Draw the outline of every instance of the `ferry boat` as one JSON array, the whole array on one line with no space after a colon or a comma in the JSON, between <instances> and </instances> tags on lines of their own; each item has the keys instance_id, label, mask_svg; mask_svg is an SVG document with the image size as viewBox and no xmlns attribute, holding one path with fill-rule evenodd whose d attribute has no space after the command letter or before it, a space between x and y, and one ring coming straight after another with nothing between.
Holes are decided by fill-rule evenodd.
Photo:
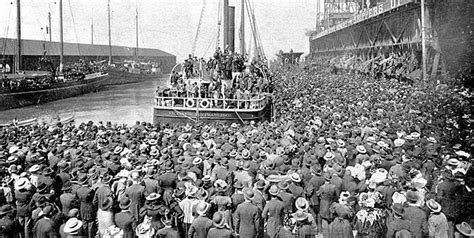
<instances>
[{"instance_id":1,"label":"ferry boat","mask_svg":"<svg viewBox=\"0 0 474 238\"><path fill-rule=\"evenodd\" d=\"M170 123L170 124L179 123L218 122L225 123L243 123L246 121L262 121L271 119L271 95L268 93L263 93L250 99L234 99L220 98L216 99L209 97L202 96L206 90L210 82L199 78L189 79L189 82L198 81L200 84L201 91L199 96L186 96L174 89L168 88L160 90L156 93L153 114L153 123L156 125Z\"/></svg>"},{"instance_id":2,"label":"ferry boat","mask_svg":"<svg viewBox=\"0 0 474 238\"><path fill-rule=\"evenodd\" d=\"M154 100L153 119L153 124L180 123L215 122L232 123L243 123L247 121L272 120L272 110L271 79L262 46L255 22L255 16L251 5L247 4L242 0L240 5L242 10L240 32L241 37L239 55L232 52L237 52L234 48L234 19L231 19L234 14L235 7L229 6L229 1L224 1L223 8L218 10L218 29L216 51L211 62L211 67L203 58L199 59L195 56L196 44L201 26L203 13L199 22L191 53L186 63L176 65L172 70L170 76L170 86L164 89L157 90ZM253 35L254 45L253 59L249 57L250 53L246 51L244 33L245 9L249 15ZM221 18L223 22L223 42L222 49L225 49L223 55L219 44L220 40ZM249 81L265 82L249 91ZM249 92L243 93L232 87L238 85ZM177 89L175 81L176 77L183 81ZM182 87L182 85L192 85L193 89ZM234 99L231 94L237 95ZM238 59L238 64L233 60ZM241 86L242 81L246 86ZM213 90L208 90L210 85ZM233 64L230 68L228 63Z\"/></svg>"}]
</instances>

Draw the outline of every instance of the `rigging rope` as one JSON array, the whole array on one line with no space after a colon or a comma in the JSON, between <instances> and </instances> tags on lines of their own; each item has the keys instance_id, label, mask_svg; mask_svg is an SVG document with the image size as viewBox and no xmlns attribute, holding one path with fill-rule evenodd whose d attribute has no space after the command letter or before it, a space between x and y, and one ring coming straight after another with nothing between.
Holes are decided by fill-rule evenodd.
<instances>
[{"instance_id":1,"label":"rigging rope","mask_svg":"<svg viewBox=\"0 0 474 238\"><path fill-rule=\"evenodd\" d=\"M207 0L203 0L203 5L201 11L200 17L197 29L194 41L192 47L192 54L194 57L195 53L196 47L200 31L202 23L203 18L204 16L206 5Z\"/></svg>"},{"instance_id":2,"label":"rigging rope","mask_svg":"<svg viewBox=\"0 0 474 238\"><path fill-rule=\"evenodd\" d=\"M71 17L73 22L73 26L76 38L76 43L78 51L78 53L81 57L82 55L80 49L79 43L78 41L78 37L76 27L75 20L73 15L72 6L70 2L70 0L68 0L70 12L71 12Z\"/></svg>"},{"instance_id":3,"label":"rigging rope","mask_svg":"<svg viewBox=\"0 0 474 238\"><path fill-rule=\"evenodd\" d=\"M11 13L12 7L10 7L8 15L8 20L7 24L5 28L5 38L4 38L2 46L3 50L2 54L3 58L5 55L7 39L9 30L10 22ZM12 3L11 6L13 6Z\"/></svg>"},{"instance_id":4,"label":"rigging rope","mask_svg":"<svg viewBox=\"0 0 474 238\"><path fill-rule=\"evenodd\" d=\"M263 47L261 41L260 35L256 24L255 15L253 7L250 2L250 0L246 0L245 2L247 7L247 11L249 16L250 24L253 35L254 33L255 46L257 51L256 54L265 58L265 55L263 51Z\"/></svg>"}]
</instances>

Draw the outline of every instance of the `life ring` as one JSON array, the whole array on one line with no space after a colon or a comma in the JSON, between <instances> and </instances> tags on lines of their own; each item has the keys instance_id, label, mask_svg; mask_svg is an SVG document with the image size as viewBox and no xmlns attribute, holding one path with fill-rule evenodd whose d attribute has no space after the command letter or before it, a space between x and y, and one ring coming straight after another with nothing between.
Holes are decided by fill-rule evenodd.
<instances>
[{"instance_id":1,"label":"life ring","mask_svg":"<svg viewBox=\"0 0 474 238\"><path fill-rule=\"evenodd\" d=\"M187 99L186 102L186 106L192 108L195 106L195 101L192 99Z\"/></svg>"},{"instance_id":2,"label":"life ring","mask_svg":"<svg viewBox=\"0 0 474 238\"><path fill-rule=\"evenodd\" d=\"M200 102L200 107L203 108L207 108L211 105L210 104L209 100L205 99L202 99Z\"/></svg>"}]
</instances>

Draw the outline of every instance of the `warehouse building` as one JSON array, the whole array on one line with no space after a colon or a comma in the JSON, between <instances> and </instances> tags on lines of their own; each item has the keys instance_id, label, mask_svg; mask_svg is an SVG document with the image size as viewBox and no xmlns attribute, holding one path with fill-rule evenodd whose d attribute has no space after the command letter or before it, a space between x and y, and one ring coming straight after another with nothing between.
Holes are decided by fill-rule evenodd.
<instances>
[{"instance_id":1,"label":"warehouse building","mask_svg":"<svg viewBox=\"0 0 474 238\"><path fill-rule=\"evenodd\" d=\"M45 56L51 60L55 65L59 65L60 46L60 42L54 42L35 40L22 40L22 59L21 66L22 70L35 70L41 57ZM78 62L81 59L88 61L97 61L108 60L109 54L109 45L99 45L68 43L64 43L64 64L70 64ZM140 48L138 53L140 61L155 63L160 67L162 72L169 72L176 63L176 56L158 49ZM8 63L13 70L13 67L17 43L16 39L4 38L0 38L0 52L2 55L0 58L0 63ZM131 60L135 58L136 52L136 48L132 47L116 46L112 46L112 62L121 62L124 60Z\"/></svg>"}]
</instances>

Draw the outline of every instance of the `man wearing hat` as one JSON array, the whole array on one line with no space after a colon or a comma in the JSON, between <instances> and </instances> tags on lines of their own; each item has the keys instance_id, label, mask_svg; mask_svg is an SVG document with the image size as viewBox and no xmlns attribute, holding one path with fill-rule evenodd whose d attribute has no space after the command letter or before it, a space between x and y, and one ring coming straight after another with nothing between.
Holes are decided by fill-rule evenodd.
<instances>
[{"instance_id":1,"label":"man wearing hat","mask_svg":"<svg viewBox=\"0 0 474 238\"><path fill-rule=\"evenodd\" d=\"M218 211L214 213L213 218L213 227L209 230L207 238L208 237L231 238L232 236L232 232L228 226L227 225L225 220L225 216L222 212Z\"/></svg>"},{"instance_id":2,"label":"man wearing hat","mask_svg":"<svg viewBox=\"0 0 474 238\"><path fill-rule=\"evenodd\" d=\"M235 190L234 194L231 197L232 202L233 206L233 207L237 207L237 206L245 201L244 195L242 191L244 189L244 185L239 181L237 181L239 180L235 181L233 186Z\"/></svg>"},{"instance_id":3,"label":"man wearing hat","mask_svg":"<svg viewBox=\"0 0 474 238\"><path fill-rule=\"evenodd\" d=\"M188 233L188 237L208 237L208 233L212 226L213 222L207 216L206 218L206 214L210 207L210 204L204 201L200 201L196 206L196 211L199 216L195 218L190 227Z\"/></svg>"},{"instance_id":4,"label":"man wearing hat","mask_svg":"<svg viewBox=\"0 0 474 238\"><path fill-rule=\"evenodd\" d=\"M85 237L82 227L82 221L78 220L79 212L80 211L76 208L69 210L68 214L66 214L67 218L66 222L60 226L59 231L60 238L61 237L68 237L68 235L80 236Z\"/></svg>"},{"instance_id":5,"label":"man wearing hat","mask_svg":"<svg viewBox=\"0 0 474 238\"><path fill-rule=\"evenodd\" d=\"M247 188L243 191L245 201L237 206L237 208L234 213L234 226L239 237L246 238L252 238L260 236L262 230L260 226L261 224L261 212L258 207L251 203L254 193L251 189Z\"/></svg>"},{"instance_id":6,"label":"man wearing hat","mask_svg":"<svg viewBox=\"0 0 474 238\"><path fill-rule=\"evenodd\" d=\"M99 186L95 193L93 201L93 204L97 207L100 205L98 204L103 204L106 199L110 197L113 197L113 193L110 186L112 180L112 176L108 174L104 174L102 178Z\"/></svg>"},{"instance_id":7,"label":"man wearing hat","mask_svg":"<svg viewBox=\"0 0 474 238\"><path fill-rule=\"evenodd\" d=\"M336 185L329 183L332 177L329 173L325 173L323 176L326 182L321 186L317 192L318 195L319 193L320 203L319 215L318 219L321 219L321 226L324 237L328 237L329 233L329 222L332 218L330 211L330 207L333 202L337 202L338 198L336 194Z\"/></svg>"},{"instance_id":8,"label":"man wearing hat","mask_svg":"<svg viewBox=\"0 0 474 238\"><path fill-rule=\"evenodd\" d=\"M417 238L422 238L424 234L428 234L428 229L427 218L426 214L417 204L419 198L416 192L409 190L406 195L407 203L408 207L405 208L405 212L404 217L406 219L410 222L412 234Z\"/></svg>"},{"instance_id":9,"label":"man wearing hat","mask_svg":"<svg viewBox=\"0 0 474 238\"><path fill-rule=\"evenodd\" d=\"M278 195L284 204L285 209L285 213L288 214L290 213L293 207L294 202L294 198L292 194L287 192L289 187L289 183L285 180L278 182L279 193Z\"/></svg>"},{"instance_id":10,"label":"man wearing hat","mask_svg":"<svg viewBox=\"0 0 474 238\"><path fill-rule=\"evenodd\" d=\"M256 205L260 210L263 210L266 202L264 194L264 190L266 187L265 181L264 180L260 180L255 183L253 191L254 191L254 198L252 199L252 203Z\"/></svg>"},{"instance_id":11,"label":"man wearing hat","mask_svg":"<svg viewBox=\"0 0 474 238\"><path fill-rule=\"evenodd\" d=\"M175 188L176 188L176 184L178 179L177 173L173 171L174 165L173 163L168 163L164 165L165 172L166 173L164 173L158 177L158 186L164 189L163 195L163 199L164 199L166 205L169 205L171 201L172 197L172 193Z\"/></svg>"},{"instance_id":12,"label":"man wearing hat","mask_svg":"<svg viewBox=\"0 0 474 238\"><path fill-rule=\"evenodd\" d=\"M83 223L84 229L87 234L87 237L90 238L94 237L96 230L96 221L95 223L96 215L96 211L93 204L94 192L88 184L88 178L87 174L80 174L78 184L79 182L80 186L75 193L77 197L80 202L80 216Z\"/></svg>"},{"instance_id":13,"label":"man wearing hat","mask_svg":"<svg viewBox=\"0 0 474 238\"><path fill-rule=\"evenodd\" d=\"M131 200L126 196L125 196L120 199L119 203L119 207L121 211L120 213L115 214L115 222L118 228L119 227L122 231L123 229L124 234L123 238L134 238L135 236L135 230L137 226L138 217L134 217L130 210L129 209L131 204Z\"/></svg>"},{"instance_id":14,"label":"man wearing hat","mask_svg":"<svg viewBox=\"0 0 474 238\"><path fill-rule=\"evenodd\" d=\"M23 232L25 232L21 234L26 238L30 237L31 227L30 228L31 218L31 211L29 206L33 193L31 189L31 185L28 179L24 177L20 177L22 178L17 179L14 185L15 190L16 206L16 211L17 211L16 215L19 222L23 228Z\"/></svg>"},{"instance_id":15,"label":"man wearing hat","mask_svg":"<svg viewBox=\"0 0 474 238\"><path fill-rule=\"evenodd\" d=\"M428 219L428 223L429 237L434 237L447 238L448 236L448 222L446 216L441 211L442 207L439 203L432 199L431 199L426 202L426 207L430 210L430 214Z\"/></svg>"},{"instance_id":16,"label":"man wearing hat","mask_svg":"<svg viewBox=\"0 0 474 238\"><path fill-rule=\"evenodd\" d=\"M47 205L49 206L44 207L40 213L41 215L39 219L36 223L33 228L33 234L35 234L35 237L39 238L58 237L59 233L58 235L54 222L51 219L53 215L53 208L51 205Z\"/></svg>"},{"instance_id":17,"label":"man wearing hat","mask_svg":"<svg viewBox=\"0 0 474 238\"><path fill-rule=\"evenodd\" d=\"M174 229L172 225L172 219L170 216L166 215L160 219L163 224L165 226L156 232L157 236L160 237L178 238L179 236L178 230Z\"/></svg>"},{"instance_id":18,"label":"man wearing hat","mask_svg":"<svg viewBox=\"0 0 474 238\"><path fill-rule=\"evenodd\" d=\"M262 219L267 222L267 235L270 237L275 237L279 229L283 222L283 218L285 206L283 202L278 198L279 190L276 185L272 185L268 191L271 197L271 198L266 204L263 210L262 215Z\"/></svg>"},{"instance_id":19,"label":"man wearing hat","mask_svg":"<svg viewBox=\"0 0 474 238\"><path fill-rule=\"evenodd\" d=\"M126 188L125 193L131 201L130 208L129 208L133 215L138 218L139 216L139 212L141 207L143 207L145 199L145 189L143 185L141 184L141 180L139 172L135 171L131 173L131 178L132 184L130 187Z\"/></svg>"},{"instance_id":20,"label":"man wearing hat","mask_svg":"<svg viewBox=\"0 0 474 238\"><path fill-rule=\"evenodd\" d=\"M392 210L393 218L388 220L387 223L387 233L386 238L392 238L397 236L394 236L398 233L404 233L408 232L410 235L412 230L411 226L410 221L409 221L405 219L404 220L405 210L402 204L396 203L392 205L391 210Z\"/></svg>"},{"instance_id":21,"label":"man wearing hat","mask_svg":"<svg viewBox=\"0 0 474 238\"><path fill-rule=\"evenodd\" d=\"M10 205L4 205L0 207L0 237L6 237L4 238L14 237L18 237L18 234L22 232L23 228L15 218L14 214L14 210L12 206Z\"/></svg>"},{"instance_id":22,"label":"man wearing hat","mask_svg":"<svg viewBox=\"0 0 474 238\"><path fill-rule=\"evenodd\" d=\"M319 206L320 201L319 196L317 193L322 185L325 183L325 179L322 177L321 172L321 166L318 164L312 166L312 177L305 187L306 195L308 197L312 212L314 218L317 218L318 224L318 229L321 230L321 222L320 224L321 219L319 219L319 212L320 204Z\"/></svg>"},{"instance_id":23,"label":"man wearing hat","mask_svg":"<svg viewBox=\"0 0 474 238\"><path fill-rule=\"evenodd\" d=\"M300 197L304 195L304 190L302 186L301 185L301 176L297 173L292 173L290 176L291 182L289 185L289 190L290 192L295 198Z\"/></svg>"}]
</instances>

